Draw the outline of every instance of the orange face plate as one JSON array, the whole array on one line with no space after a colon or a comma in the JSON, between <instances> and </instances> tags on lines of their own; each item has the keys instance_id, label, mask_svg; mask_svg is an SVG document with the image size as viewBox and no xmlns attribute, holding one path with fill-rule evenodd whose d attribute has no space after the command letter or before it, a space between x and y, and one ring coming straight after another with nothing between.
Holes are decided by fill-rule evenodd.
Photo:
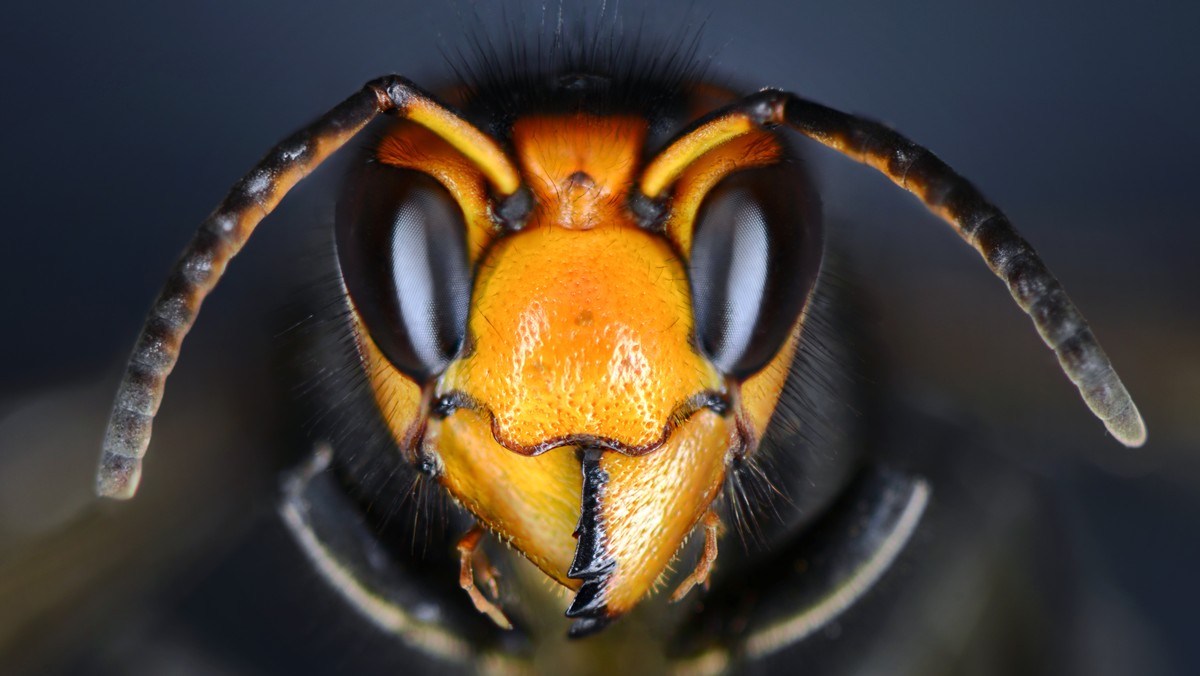
<instances>
[{"instance_id":1,"label":"orange face plate","mask_svg":"<svg viewBox=\"0 0 1200 676\"><path fill-rule=\"evenodd\" d=\"M647 122L639 118L571 115L523 118L513 126L515 161L537 204L524 230L500 236L487 224L482 175L448 145L414 126L398 127L398 137L385 139L377 154L381 161L426 171L444 183L464 208L476 271L464 350L432 387L433 398L451 395L462 405L444 418L424 418L418 387L394 371L367 337L361 350L380 408L400 445L419 444L440 463L439 482L482 523L562 585L578 589L580 582L566 576L575 551L583 482L578 449L606 447L599 464L608 479L597 515L605 530L605 554L615 565L605 582L604 599L611 616L628 610L649 592L720 491L731 452L749 432L752 442L765 426L778 399L800 329L774 362L741 385L731 384L696 350L684 252L690 249L692 218L708 190L730 172L775 161L781 156L778 142L768 133L750 133L704 155L678 177L665 236L641 229L626 206L640 168ZM694 403L715 394L739 405L736 411L717 413Z\"/></svg>"},{"instance_id":2,"label":"orange face plate","mask_svg":"<svg viewBox=\"0 0 1200 676\"><path fill-rule=\"evenodd\" d=\"M665 240L636 228L610 223L585 231L569 230L535 222L524 231L500 240L479 269L468 327L469 351L450 365L439 384L438 395L463 392L475 405L491 414L496 439L515 453L532 455L572 438L591 437L633 454L646 453L664 442L675 413L681 413L693 396L724 389L724 378L693 348L687 281L683 267Z\"/></svg>"}]
</instances>

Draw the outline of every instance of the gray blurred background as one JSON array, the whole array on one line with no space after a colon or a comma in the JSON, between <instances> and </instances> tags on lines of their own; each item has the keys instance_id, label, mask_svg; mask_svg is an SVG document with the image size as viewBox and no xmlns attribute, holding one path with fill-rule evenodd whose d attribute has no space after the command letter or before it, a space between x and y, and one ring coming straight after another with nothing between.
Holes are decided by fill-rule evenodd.
<instances>
[{"instance_id":1,"label":"gray blurred background","mask_svg":"<svg viewBox=\"0 0 1200 676\"><path fill-rule=\"evenodd\" d=\"M1127 451L1105 436L1002 286L946 227L872 171L813 149L830 221L848 271L875 310L867 325L885 339L895 387L926 406L967 412L1014 450L1013 460L1056 490L1097 590L1130 617L1148 673L1200 673L1196 610L1200 605L1200 424L1200 288L1196 158L1200 155L1200 8L1184 2L730 2L710 1L619 9L651 28L704 24L700 53L719 72L751 87L774 86L885 121L929 147L984 189L1043 255L1090 321L1149 422L1150 440L1144 449ZM279 436L298 438L271 356L286 339L289 308L311 280L320 224L331 209L336 171L321 171L269 219L206 306L168 390L142 494L132 505L94 507L88 496L109 399L147 306L190 233L230 186L270 145L381 73L396 72L436 84L448 73L442 53L461 47L464 25L499 20L495 7L391 1L319 3L10 3L0 21L3 219L0 366L0 663L90 631L112 600L148 596L135 579L170 560L191 559L274 487L274 468L297 451L262 451ZM539 3L505 3L510 14L534 23L543 11Z\"/></svg>"}]
</instances>

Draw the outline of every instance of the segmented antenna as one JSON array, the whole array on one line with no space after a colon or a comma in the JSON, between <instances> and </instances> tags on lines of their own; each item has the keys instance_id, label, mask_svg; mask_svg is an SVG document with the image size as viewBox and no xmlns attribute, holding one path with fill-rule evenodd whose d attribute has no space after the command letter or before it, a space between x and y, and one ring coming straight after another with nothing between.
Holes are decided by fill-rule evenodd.
<instances>
[{"instance_id":1,"label":"segmented antenna","mask_svg":"<svg viewBox=\"0 0 1200 676\"><path fill-rule=\"evenodd\" d=\"M645 168L640 186L647 197L654 198L681 174L691 161L708 151L755 128L786 124L806 136L853 159L877 169L902 188L917 196L927 208L950 223L959 235L981 254L993 272L1005 282L1017 303L1032 319L1043 340L1056 354L1064 372L1078 388L1085 402L1119 441L1130 447L1142 446L1146 438L1146 428L1136 406L1080 312L1028 242L1019 235L1006 216L973 185L927 149L880 123L850 115L778 90L767 89L704 117L685 130Z\"/></svg>"},{"instance_id":2,"label":"segmented antenna","mask_svg":"<svg viewBox=\"0 0 1200 676\"><path fill-rule=\"evenodd\" d=\"M193 324L201 303L216 285L229 261L238 253L261 220L271 212L290 189L378 115L385 112L422 124L444 138L478 165L501 196L520 195L519 173L496 143L403 77L389 76L374 81L305 128L279 143L233 188L218 208L204 221L181 256L152 307L137 342L117 394L103 444L95 488L100 496L128 499L136 492L155 414L161 402L166 380L177 360L182 341Z\"/></svg>"}]
</instances>

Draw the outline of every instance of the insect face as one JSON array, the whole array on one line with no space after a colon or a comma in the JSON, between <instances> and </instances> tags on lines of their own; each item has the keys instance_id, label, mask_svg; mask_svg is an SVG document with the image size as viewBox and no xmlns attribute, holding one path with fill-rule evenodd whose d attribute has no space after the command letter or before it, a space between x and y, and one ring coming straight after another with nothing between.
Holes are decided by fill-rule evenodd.
<instances>
[{"instance_id":1,"label":"insect face","mask_svg":"<svg viewBox=\"0 0 1200 676\"><path fill-rule=\"evenodd\" d=\"M398 118L354 171L338 210L336 240L352 330L375 407L393 442L387 453L433 477L478 522L459 543L460 581L477 608L507 627L505 614L475 586L495 586L478 548L485 527L514 547L550 578L573 591L574 635L590 633L633 607L651 591L690 533L703 523L705 554L675 595L707 581L717 555L717 502L732 462L755 461L787 385L815 296L822 249L819 201L776 128L784 126L877 169L945 219L1008 286L1087 403L1119 441L1135 447L1146 440L1141 416L1082 316L1027 242L978 190L929 151L881 125L772 89L740 99L698 80L568 69L468 92L453 111L402 77L381 78L272 150L201 227L153 308L118 394L101 459L97 488L102 495L126 498L134 494L164 383L200 304L257 224L296 182L383 112ZM878 507L871 548L847 555L870 564L844 588L862 591L888 566L914 530L929 494L925 482L886 474L866 501ZM324 465L315 462L288 494L289 523L312 558L354 604L364 597L360 582L348 579L313 523L305 522L304 487ZM839 590L818 621L827 621L852 599ZM848 478L851 470L837 465L822 476ZM816 453L805 445L784 453Z\"/></svg>"},{"instance_id":2,"label":"insect face","mask_svg":"<svg viewBox=\"0 0 1200 676\"><path fill-rule=\"evenodd\" d=\"M645 118L572 115L519 118L511 131L516 163L534 204L520 230L496 228L479 197L484 177L448 144L412 124L395 124L348 190L338 220L340 261L357 316L358 341L379 407L405 454L438 467L437 479L478 520L563 585L580 591L568 614L593 624L625 612L645 596L718 495L730 460L755 446L776 403L801 326L798 320L820 264L819 213L812 195L795 197L804 180L772 133L760 132L698 162L677 192L681 205L666 224L642 222L630 207L649 125ZM438 180L423 172L437 166Z\"/></svg>"}]
</instances>

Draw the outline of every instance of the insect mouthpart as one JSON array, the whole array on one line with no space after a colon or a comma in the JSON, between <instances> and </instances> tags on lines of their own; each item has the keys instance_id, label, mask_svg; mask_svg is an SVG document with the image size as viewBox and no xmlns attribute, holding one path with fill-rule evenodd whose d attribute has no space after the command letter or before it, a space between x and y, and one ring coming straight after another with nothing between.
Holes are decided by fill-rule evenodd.
<instances>
[{"instance_id":1,"label":"insect mouthpart","mask_svg":"<svg viewBox=\"0 0 1200 676\"><path fill-rule=\"evenodd\" d=\"M571 637L582 637L604 628L611 620L607 613L606 588L616 564L609 551L604 522L601 511L609 476L600 464L602 449L586 448L579 451L583 480L580 517L574 535L577 539L576 551L566 576L582 583L565 616L575 619L570 631Z\"/></svg>"}]
</instances>

